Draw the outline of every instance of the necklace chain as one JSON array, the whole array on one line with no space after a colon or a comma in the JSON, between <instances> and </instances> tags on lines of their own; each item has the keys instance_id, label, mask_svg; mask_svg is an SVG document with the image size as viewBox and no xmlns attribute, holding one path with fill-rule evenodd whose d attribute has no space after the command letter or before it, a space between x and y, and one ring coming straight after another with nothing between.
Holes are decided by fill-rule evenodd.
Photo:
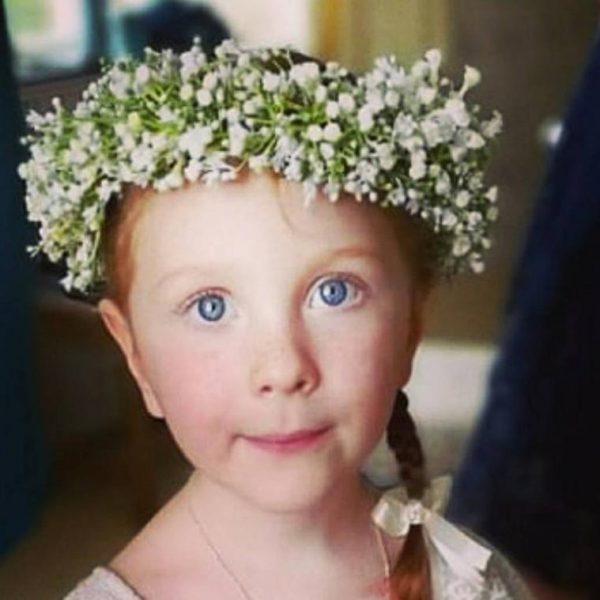
<instances>
[{"instance_id":1,"label":"necklace chain","mask_svg":"<svg viewBox=\"0 0 600 600\"><path fill-rule=\"evenodd\" d=\"M204 540L210 549L213 555L222 568L226 573L237 588L241 596L246 600L254 600L253 598L233 571L228 565L217 548L212 541L194 511L191 502L188 502L188 508L192 519L198 528ZM377 542L378 547L380 551L383 565L386 583L389 580L391 569L389 558L385 547L380 529L374 524L372 524Z\"/></svg>"}]
</instances>

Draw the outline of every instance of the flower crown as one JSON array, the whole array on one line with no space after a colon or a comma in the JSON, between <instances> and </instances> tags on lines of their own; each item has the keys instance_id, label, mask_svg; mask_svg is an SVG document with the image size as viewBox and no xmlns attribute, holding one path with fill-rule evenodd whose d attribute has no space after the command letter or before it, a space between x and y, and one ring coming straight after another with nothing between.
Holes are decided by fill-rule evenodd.
<instances>
[{"instance_id":1,"label":"flower crown","mask_svg":"<svg viewBox=\"0 0 600 600\"><path fill-rule=\"evenodd\" d=\"M336 63L319 64L296 54L290 49L241 49L229 40L221 44L209 60L196 40L190 50L178 56L171 51L146 50L144 62L128 58L103 66L101 77L87 88L74 110L65 109L58 98L53 100L54 110L42 115L31 112L27 119L32 131L23 141L31 149L31 158L18 168L27 183L26 202L30 221L39 222L40 241L27 249L33 256L42 250L53 263L65 259L68 274L60 281L65 289L87 292L103 283L105 275L99 247L107 203L129 184L166 191L199 180L207 183L232 180L243 168L256 172L268 169L291 181L302 183L308 201L320 190L333 202L343 193L384 206L400 207L424 221L434 233L436 258L441 273L451 275L461 271L483 271L482 253L490 246L489 225L497 216L495 187L485 188L482 169L488 157L488 143L501 131L502 121L497 111L487 120L481 120L479 106L465 103L465 93L481 80L478 71L467 66L461 88L439 74L441 54L432 49L407 72L393 57L378 58L369 72L357 78Z\"/></svg>"}]
</instances>

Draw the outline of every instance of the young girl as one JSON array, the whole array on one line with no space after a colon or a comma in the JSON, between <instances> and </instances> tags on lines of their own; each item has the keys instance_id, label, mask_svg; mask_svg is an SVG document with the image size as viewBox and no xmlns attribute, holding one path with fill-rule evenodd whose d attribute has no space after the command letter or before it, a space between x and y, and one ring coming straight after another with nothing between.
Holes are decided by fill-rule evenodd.
<instances>
[{"instance_id":1,"label":"young girl","mask_svg":"<svg viewBox=\"0 0 600 600\"><path fill-rule=\"evenodd\" d=\"M424 301L437 279L466 268L481 271L489 224L495 217L495 190L484 188L481 172L488 142L501 128L498 115L486 121L463 98L479 75L468 67L460 90L439 75L439 54L432 50L407 73L391 59L380 59L368 75L357 79L335 64L322 65L286 50L241 50L228 41L209 62L197 45L182 55L148 52L145 63L123 61L106 70L72 113L55 101L56 112L30 117L32 159L23 166L30 218L40 222L40 248L53 260L66 259L65 287L99 299L99 315L123 352L150 415L163 419L194 470L186 484L108 565L99 567L69 595L68 599L179 599L262 600L527 598L526 589L502 556L442 518L449 481L426 482L422 452L403 392L421 334ZM398 461L404 486L382 493L361 475L361 467L387 427L387 440Z\"/></svg>"}]
</instances>

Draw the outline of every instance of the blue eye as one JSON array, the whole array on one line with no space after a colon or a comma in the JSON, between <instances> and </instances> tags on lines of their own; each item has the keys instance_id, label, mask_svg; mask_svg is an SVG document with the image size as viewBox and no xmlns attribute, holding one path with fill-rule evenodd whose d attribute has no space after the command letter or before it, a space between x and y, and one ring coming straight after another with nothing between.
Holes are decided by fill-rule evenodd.
<instances>
[{"instance_id":1,"label":"blue eye","mask_svg":"<svg viewBox=\"0 0 600 600\"><path fill-rule=\"evenodd\" d=\"M225 302L222 296L215 294L210 293L200 296L195 302L197 312L204 320L213 322L219 320L225 312Z\"/></svg>"},{"instance_id":2,"label":"blue eye","mask_svg":"<svg viewBox=\"0 0 600 600\"><path fill-rule=\"evenodd\" d=\"M336 306L342 303L348 295L348 291L346 282L340 279L330 279L319 285L318 289L321 299L327 304L331 306Z\"/></svg>"},{"instance_id":3,"label":"blue eye","mask_svg":"<svg viewBox=\"0 0 600 600\"><path fill-rule=\"evenodd\" d=\"M311 306L316 302L322 306L336 307L357 300L360 294L360 290L356 284L344 277L329 277L320 283L317 288L315 298L311 300Z\"/></svg>"}]
</instances>

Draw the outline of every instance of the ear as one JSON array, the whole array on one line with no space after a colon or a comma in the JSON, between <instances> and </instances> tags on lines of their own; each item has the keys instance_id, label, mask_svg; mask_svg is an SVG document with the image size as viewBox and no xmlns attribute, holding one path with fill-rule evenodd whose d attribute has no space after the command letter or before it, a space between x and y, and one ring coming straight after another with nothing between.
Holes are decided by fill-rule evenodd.
<instances>
[{"instance_id":1,"label":"ear","mask_svg":"<svg viewBox=\"0 0 600 600\"><path fill-rule=\"evenodd\" d=\"M149 413L156 418L164 418L164 413L152 389L144 375L141 360L136 348L133 334L130 323L116 303L109 299L102 299L98 305L98 310L105 326L120 348L126 360L129 370L141 391L144 402Z\"/></svg>"},{"instance_id":2,"label":"ear","mask_svg":"<svg viewBox=\"0 0 600 600\"><path fill-rule=\"evenodd\" d=\"M401 390L408 382L412 374L412 367L414 358L423 336L424 326L424 310L425 300L421 295L414 293L412 300L412 307L408 334L405 341L404 351L402 354L402 364L400 365L401 381L399 387Z\"/></svg>"}]
</instances>

